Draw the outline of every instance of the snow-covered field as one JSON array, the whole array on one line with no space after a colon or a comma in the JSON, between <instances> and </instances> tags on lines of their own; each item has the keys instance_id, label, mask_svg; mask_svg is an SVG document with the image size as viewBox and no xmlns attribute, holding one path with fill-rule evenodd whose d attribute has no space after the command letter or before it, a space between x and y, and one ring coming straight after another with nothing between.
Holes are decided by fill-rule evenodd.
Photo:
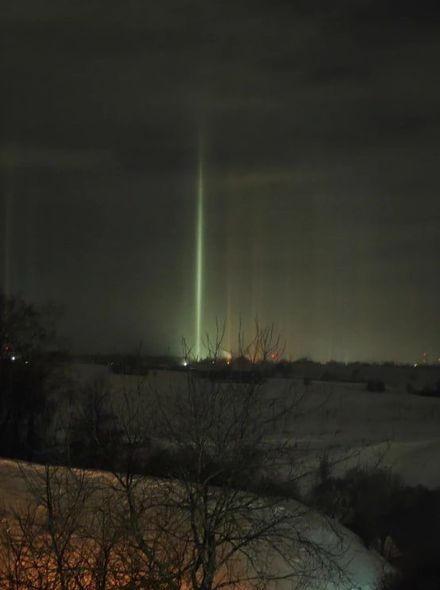
<instances>
[{"instance_id":1,"label":"snow-covered field","mask_svg":"<svg viewBox=\"0 0 440 590\"><path fill-rule=\"evenodd\" d=\"M295 412L288 419L274 420L270 437L293 443L299 448L306 470L315 468L324 452L328 453L331 461L335 459L334 472L339 475L351 467L359 465L380 465L391 469L410 485L421 484L431 488L440 487L440 399L407 394L405 384L397 381L384 392L368 392L363 384L312 381L306 386L303 379L288 379L274 378L261 386L263 395L277 414L277 410L295 400ZM338 564L348 575L350 581L341 580L333 585L323 578L312 583L315 590L353 589L368 590L376 587L387 566L377 554L370 552L354 534L337 523L328 526L326 519L310 511L303 525L310 539L317 541L338 557ZM79 390L101 380L110 393L115 408L124 408L123 396L146 398L162 391L176 391L185 386L186 375L182 372L162 371L151 371L146 378L110 374L105 367L78 364L68 367L70 386L56 393L60 414L68 409L69 403L74 405ZM15 462L1 460L0 465L0 499L3 505L27 502L28 498L25 486ZM292 590L291 582L284 581L278 584L279 590ZM274 567L282 569L282 565L274 561Z\"/></svg>"},{"instance_id":2,"label":"snow-covered field","mask_svg":"<svg viewBox=\"0 0 440 590\"><path fill-rule=\"evenodd\" d=\"M264 395L275 404L274 411L296 399L295 410L289 419L274 422L272 436L296 443L302 450L302 455L308 467L316 465L325 451L335 460L335 474L339 474L352 466L373 464L389 468L401 476L408 485L422 485L432 488L440 487L440 399L419 396L407 393L404 380L399 383L397 376L392 385L384 392L367 392L364 384L313 381L307 386L302 379L272 379L263 385ZM148 396L153 392L167 391L184 386L185 374L180 372L164 371L152 371L146 378L110 374L105 367L79 364L71 367L72 382L84 385L98 379L106 380L116 402L120 407L121 394Z\"/></svg>"},{"instance_id":3,"label":"snow-covered field","mask_svg":"<svg viewBox=\"0 0 440 590\"><path fill-rule=\"evenodd\" d=\"M315 382L306 388L300 383L292 384L300 393L301 401L298 408L299 412L293 422L279 426L283 435L301 441L311 458L321 457L325 450L331 457L345 459L335 466L336 475L355 465L378 465L389 468L400 476L407 485L422 485L432 488L440 487L440 399L416 396L398 388L380 393L366 391L364 385L352 384ZM279 380L274 380L266 386L272 394L281 393L286 384Z\"/></svg>"}]
</instances>

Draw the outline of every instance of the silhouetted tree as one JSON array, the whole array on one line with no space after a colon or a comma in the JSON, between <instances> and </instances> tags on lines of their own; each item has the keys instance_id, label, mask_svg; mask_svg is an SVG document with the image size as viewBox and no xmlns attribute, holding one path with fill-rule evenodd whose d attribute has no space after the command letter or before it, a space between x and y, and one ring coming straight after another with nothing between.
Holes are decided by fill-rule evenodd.
<instances>
[{"instance_id":1,"label":"silhouetted tree","mask_svg":"<svg viewBox=\"0 0 440 590\"><path fill-rule=\"evenodd\" d=\"M52 333L44 313L22 299L17 297L7 297L0 292L0 454L31 458L35 450L41 447L45 429L44 419L47 415L48 406L45 387L50 367L45 360L45 352Z\"/></svg>"}]
</instances>

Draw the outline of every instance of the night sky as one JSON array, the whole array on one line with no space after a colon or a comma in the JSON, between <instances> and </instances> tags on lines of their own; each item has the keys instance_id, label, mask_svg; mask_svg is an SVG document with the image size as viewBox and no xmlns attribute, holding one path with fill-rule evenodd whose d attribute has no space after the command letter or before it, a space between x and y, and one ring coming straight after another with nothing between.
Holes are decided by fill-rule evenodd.
<instances>
[{"instance_id":1,"label":"night sky","mask_svg":"<svg viewBox=\"0 0 440 590\"><path fill-rule=\"evenodd\" d=\"M227 322L225 348L234 348L239 316L246 331L257 314L262 323L274 322L286 340L286 357L310 356L316 359L418 361L426 351L432 360L440 355L440 140L440 9L433 3L398 0L205 1L165 0L0 0L1 157L1 279L4 289L38 303L55 302L65 308L59 331L64 341L75 351L134 351L142 340L145 352L177 352L182 335L194 344L197 175L200 153L203 165L204 227L203 330L210 330L216 317Z\"/></svg>"}]
</instances>

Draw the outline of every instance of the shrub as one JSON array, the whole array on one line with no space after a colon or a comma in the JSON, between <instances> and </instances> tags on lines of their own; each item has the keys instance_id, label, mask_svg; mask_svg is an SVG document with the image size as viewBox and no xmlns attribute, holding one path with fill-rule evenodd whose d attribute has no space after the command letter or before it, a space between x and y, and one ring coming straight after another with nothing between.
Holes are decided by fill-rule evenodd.
<instances>
[{"instance_id":1,"label":"shrub","mask_svg":"<svg viewBox=\"0 0 440 590\"><path fill-rule=\"evenodd\" d=\"M369 380L366 385L366 390L370 392L383 392L386 390L385 383L381 380Z\"/></svg>"}]
</instances>

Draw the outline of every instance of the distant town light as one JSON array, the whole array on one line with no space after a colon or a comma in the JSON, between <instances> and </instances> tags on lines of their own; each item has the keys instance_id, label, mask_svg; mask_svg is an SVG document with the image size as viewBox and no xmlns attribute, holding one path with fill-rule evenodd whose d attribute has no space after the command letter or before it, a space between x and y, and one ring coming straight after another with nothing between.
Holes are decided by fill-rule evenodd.
<instances>
[{"instance_id":1,"label":"distant town light","mask_svg":"<svg viewBox=\"0 0 440 590\"><path fill-rule=\"evenodd\" d=\"M15 361L16 359L15 355L12 355L11 357L11 361Z\"/></svg>"}]
</instances>

